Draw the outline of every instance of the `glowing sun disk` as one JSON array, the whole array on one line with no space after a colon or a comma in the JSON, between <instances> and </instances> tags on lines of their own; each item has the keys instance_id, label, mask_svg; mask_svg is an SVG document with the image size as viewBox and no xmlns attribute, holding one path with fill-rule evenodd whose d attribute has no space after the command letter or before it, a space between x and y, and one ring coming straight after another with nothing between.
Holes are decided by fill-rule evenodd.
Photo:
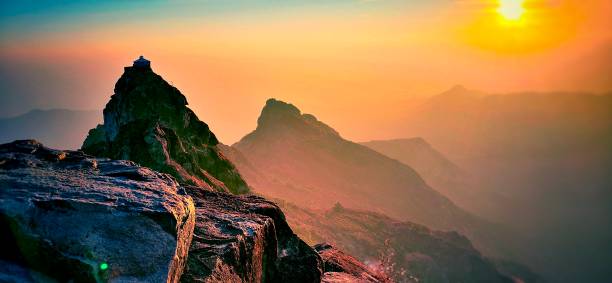
<instances>
[{"instance_id":1,"label":"glowing sun disk","mask_svg":"<svg viewBox=\"0 0 612 283\"><path fill-rule=\"evenodd\" d=\"M505 19L512 20L519 20L525 11L523 4L524 0L500 0L499 3L498 11Z\"/></svg>"}]
</instances>

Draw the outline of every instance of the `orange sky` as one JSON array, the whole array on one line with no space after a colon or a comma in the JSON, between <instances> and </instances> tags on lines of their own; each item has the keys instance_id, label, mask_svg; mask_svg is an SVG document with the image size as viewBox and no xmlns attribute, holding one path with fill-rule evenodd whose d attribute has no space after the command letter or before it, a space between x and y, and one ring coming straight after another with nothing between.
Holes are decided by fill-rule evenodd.
<instances>
[{"instance_id":1,"label":"orange sky","mask_svg":"<svg viewBox=\"0 0 612 283\"><path fill-rule=\"evenodd\" d=\"M200 118L206 121L223 142L232 143L254 128L259 111L267 98L274 97L291 102L334 127L345 137L358 140L395 137L397 118L406 110L405 103L413 97L436 94L456 84L491 92L542 91L583 91L602 92L612 90L610 75L612 71L612 1L527 0L522 5L525 11L518 20L505 19L498 11L499 2L470 0L413 2L412 1L289 1L280 8L265 1L216 3L212 2L145 2L127 7L120 2L101 7L90 5L52 6L35 9L14 9L2 15L0 34L1 81L5 91L0 97L2 116L19 114L34 108L102 109L125 65L141 54L152 60L154 70L180 89Z\"/></svg>"}]
</instances>

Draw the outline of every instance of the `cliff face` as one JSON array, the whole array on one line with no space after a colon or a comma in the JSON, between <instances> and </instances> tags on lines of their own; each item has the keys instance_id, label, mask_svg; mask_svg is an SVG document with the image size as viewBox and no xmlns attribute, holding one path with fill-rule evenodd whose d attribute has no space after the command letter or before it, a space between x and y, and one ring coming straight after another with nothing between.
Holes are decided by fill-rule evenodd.
<instances>
[{"instance_id":1,"label":"cliff face","mask_svg":"<svg viewBox=\"0 0 612 283\"><path fill-rule=\"evenodd\" d=\"M243 193L248 191L248 187L232 164L221 155L217 148L218 140L205 123L199 120L195 114L188 108L186 99L179 90L169 84L149 68L126 67L124 73L116 83L114 93L104 110L104 123L91 130L83 144L82 151L96 156L130 160L158 171L171 174L182 183L213 188L217 190L235 193Z\"/></svg>"},{"instance_id":2,"label":"cliff face","mask_svg":"<svg viewBox=\"0 0 612 283\"><path fill-rule=\"evenodd\" d=\"M36 274L63 282L96 282L117 281L178 282L183 271L192 237L195 220L195 209L193 201L170 176L137 166L133 162L96 159L79 152L47 149L35 141L18 141L0 146L0 240L4 246L0 251L0 278L13 278L8 282L40 282Z\"/></svg>"},{"instance_id":3,"label":"cliff face","mask_svg":"<svg viewBox=\"0 0 612 283\"><path fill-rule=\"evenodd\" d=\"M281 210L275 204L257 196L236 196L190 186L185 189L194 198L196 205L196 218L195 236L190 249L186 272L181 282L194 282L205 279L215 282L319 282L323 271L321 260L315 251L293 233L289 227Z\"/></svg>"}]
</instances>

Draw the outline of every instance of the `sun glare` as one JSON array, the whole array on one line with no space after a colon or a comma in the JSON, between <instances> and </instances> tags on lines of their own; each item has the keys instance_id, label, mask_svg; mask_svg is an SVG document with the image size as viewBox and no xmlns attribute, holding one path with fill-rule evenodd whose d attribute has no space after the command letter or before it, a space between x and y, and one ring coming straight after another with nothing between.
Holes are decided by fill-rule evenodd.
<instances>
[{"instance_id":1,"label":"sun glare","mask_svg":"<svg viewBox=\"0 0 612 283\"><path fill-rule=\"evenodd\" d=\"M501 16L508 20L519 20L523 14L525 10L523 6L523 4L524 0L499 0L499 4L498 11L499 12Z\"/></svg>"}]
</instances>

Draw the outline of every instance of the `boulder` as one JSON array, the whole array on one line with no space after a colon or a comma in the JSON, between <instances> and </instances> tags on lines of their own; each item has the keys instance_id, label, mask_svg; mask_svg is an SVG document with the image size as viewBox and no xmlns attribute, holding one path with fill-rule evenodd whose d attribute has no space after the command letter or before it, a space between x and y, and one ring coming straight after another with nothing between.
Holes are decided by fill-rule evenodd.
<instances>
[{"instance_id":1,"label":"boulder","mask_svg":"<svg viewBox=\"0 0 612 283\"><path fill-rule=\"evenodd\" d=\"M288 225L282 212L275 204L260 197L249 195L237 196L194 186L186 186L186 192L194 198L196 209L196 226L185 273L182 278L182 282L319 282L322 274L322 262L317 253L303 241L295 235Z\"/></svg>"},{"instance_id":2,"label":"boulder","mask_svg":"<svg viewBox=\"0 0 612 283\"><path fill-rule=\"evenodd\" d=\"M178 282L183 271L195 224L195 208L192 200L172 177L141 167L130 161L114 161L107 159L97 159L77 151L63 151L50 149L33 140L24 140L0 145L0 240L3 244L0 254L0 282L47 282L46 278L62 282Z\"/></svg>"}]
</instances>

